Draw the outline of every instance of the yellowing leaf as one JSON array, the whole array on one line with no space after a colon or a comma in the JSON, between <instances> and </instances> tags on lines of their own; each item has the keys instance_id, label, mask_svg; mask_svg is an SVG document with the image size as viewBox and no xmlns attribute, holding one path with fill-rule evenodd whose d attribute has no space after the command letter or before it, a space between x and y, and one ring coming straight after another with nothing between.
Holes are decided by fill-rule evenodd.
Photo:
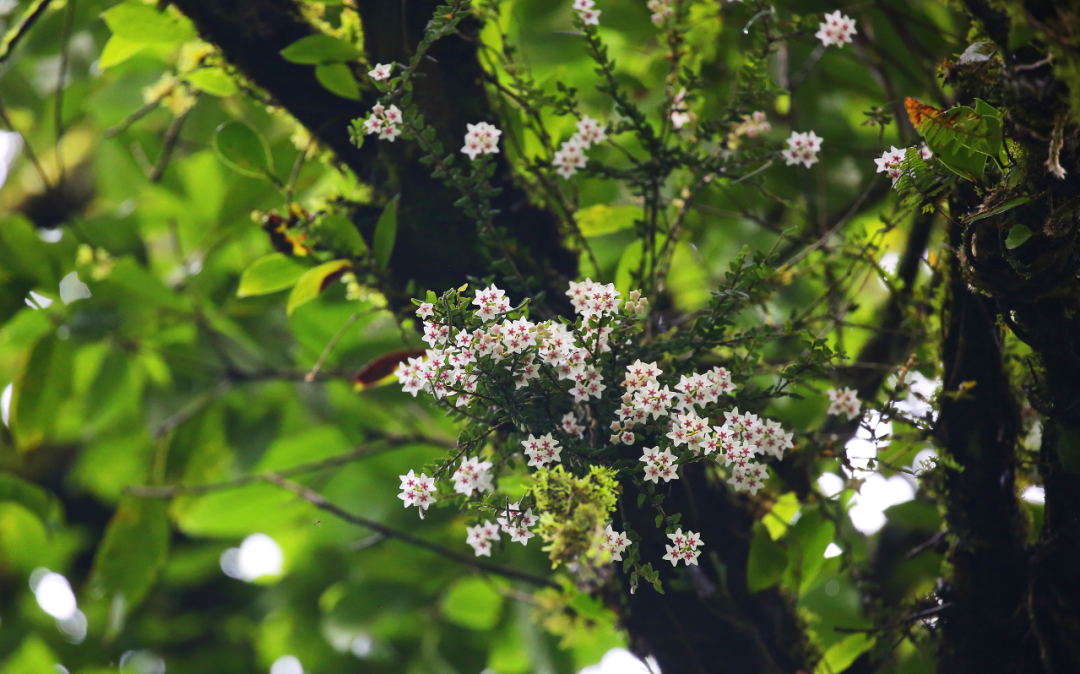
<instances>
[{"instance_id":1,"label":"yellowing leaf","mask_svg":"<svg viewBox=\"0 0 1080 674\"><path fill-rule=\"evenodd\" d=\"M290 295L287 306L287 312L290 316L296 308L318 296L331 283L351 268L351 263L346 260L338 260L326 263L308 271L299 279Z\"/></svg>"}]
</instances>

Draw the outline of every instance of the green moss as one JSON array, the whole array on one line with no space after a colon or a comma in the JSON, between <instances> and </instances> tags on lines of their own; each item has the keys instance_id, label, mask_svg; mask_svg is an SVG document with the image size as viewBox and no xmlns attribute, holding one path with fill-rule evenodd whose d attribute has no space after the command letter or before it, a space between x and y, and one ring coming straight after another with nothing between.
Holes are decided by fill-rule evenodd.
<instances>
[{"instance_id":1,"label":"green moss","mask_svg":"<svg viewBox=\"0 0 1080 674\"><path fill-rule=\"evenodd\" d=\"M559 465L553 468L536 471L533 490L540 515L537 531L548 545L543 549L548 552L554 567L583 558L597 558L600 554L599 545L616 503L616 473L612 469L595 465L591 466L588 474L580 477L574 476Z\"/></svg>"}]
</instances>

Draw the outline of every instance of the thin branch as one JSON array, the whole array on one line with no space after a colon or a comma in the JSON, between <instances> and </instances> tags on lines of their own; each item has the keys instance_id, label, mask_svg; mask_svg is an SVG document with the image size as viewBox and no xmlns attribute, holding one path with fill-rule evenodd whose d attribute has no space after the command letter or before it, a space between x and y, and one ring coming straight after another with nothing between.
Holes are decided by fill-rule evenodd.
<instances>
[{"instance_id":1,"label":"thin branch","mask_svg":"<svg viewBox=\"0 0 1080 674\"><path fill-rule=\"evenodd\" d=\"M199 395L190 403L163 421L158 427L154 434L155 439L160 439L182 424L189 420L207 407L215 399L229 390L231 384L227 381L222 381L212 389Z\"/></svg>"},{"instance_id":2,"label":"thin branch","mask_svg":"<svg viewBox=\"0 0 1080 674\"><path fill-rule=\"evenodd\" d=\"M154 167L149 176L150 181L155 183L160 181L169 163L172 154L179 140L180 133L188 115L194 107L194 102L190 107L175 118L167 130L164 139L164 143L161 154L157 163Z\"/></svg>"},{"instance_id":3,"label":"thin branch","mask_svg":"<svg viewBox=\"0 0 1080 674\"><path fill-rule=\"evenodd\" d=\"M24 13L17 24L7 33L0 44L0 63L6 61L19 43L29 31L37 20L42 16L52 0L36 0Z\"/></svg>"},{"instance_id":4,"label":"thin branch","mask_svg":"<svg viewBox=\"0 0 1080 674\"><path fill-rule=\"evenodd\" d=\"M419 537L406 531L395 529L379 522L355 515L326 500L322 495L301 485L274 473L267 473L263 477L266 481L293 492L319 509L330 513L347 522L370 529L389 538L393 538L485 572L491 573L541 586L556 588L560 587L555 581L514 568L481 560Z\"/></svg>"},{"instance_id":5,"label":"thin branch","mask_svg":"<svg viewBox=\"0 0 1080 674\"><path fill-rule=\"evenodd\" d=\"M23 143L23 149L39 177L42 182L43 188L45 192L50 192L53 188L41 163L32 148L28 139L20 132ZM12 123L1 100L0 101L0 121L11 131L19 133Z\"/></svg>"},{"instance_id":6,"label":"thin branch","mask_svg":"<svg viewBox=\"0 0 1080 674\"><path fill-rule=\"evenodd\" d=\"M869 633L889 630L904 626L910 623L935 615L952 607L952 603L946 603L918 612L914 613L899 619L882 625L865 628L860 628L834 627L835 631L843 633Z\"/></svg>"},{"instance_id":7,"label":"thin branch","mask_svg":"<svg viewBox=\"0 0 1080 674\"><path fill-rule=\"evenodd\" d=\"M352 314L338 331L327 344L311 371L305 375L305 381L309 382L313 381L320 371L326 359L336 346L350 326L361 316L360 311Z\"/></svg>"},{"instance_id":8,"label":"thin branch","mask_svg":"<svg viewBox=\"0 0 1080 674\"><path fill-rule=\"evenodd\" d=\"M447 444L440 439L423 436L384 436L376 438L377 443L357 447L346 453L311 462L300 464L278 471L277 476L292 476L310 473L346 464L411 443ZM196 484L184 484L160 486L148 485L133 485L126 488L126 493L142 498L161 499L170 499L183 495L198 495L231 489L266 480L264 474L254 473L216 482Z\"/></svg>"},{"instance_id":9,"label":"thin branch","mask_svg":"<svg viewBox=\"0 0 1080 674\"><path fill-rule=\"evenodd\" d=\"M70 52L70 43L76 5L76 0L68 0L61 37L61 50L54 113L55 139L55 150L58 174L58 186L62 188L65 178L65 171L62 140L64 131L63 124L63 106Z\"/></svg>"},{"instance_id":10,"label":"thin branch","mask_svg":"<svg viewBox=\"0 0 1080 674\"><path fill-rule=\"evenodd\" d=\"M120 123L107 129L103 134L105 138L111 138L125 131L138 121L159 107L163 97L159 97L147 103L132 113Z\"/></svg>"}]
</instances>

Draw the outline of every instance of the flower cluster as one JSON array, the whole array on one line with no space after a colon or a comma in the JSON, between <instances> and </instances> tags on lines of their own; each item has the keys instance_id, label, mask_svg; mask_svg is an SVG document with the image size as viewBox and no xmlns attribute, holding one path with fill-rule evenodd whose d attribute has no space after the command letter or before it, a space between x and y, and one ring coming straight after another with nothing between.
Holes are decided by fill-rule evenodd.
<instances>
[{"instance_id":1,"label":"flower cluster","mask_svg":"<svg viewBox=\"0 0 1080 674\"><path fill-rule=\"evenodd\" d=\"M578 15L584 25L598 25L601 10L595 9L595 4L594 0L574 0L573 7L578 13Z\"/></svg>"},{"instance_id":2,"label":"flower cluster","mask_svg":"<svg viewBox=\"0 0 1080 674\"><path fill-rule=\"evenodd\" d=\"M400 476L402 492L397 496L404 501L404 507L417 506L420 510L421 519L429 506L437 500L432 494L436 491L434 480L428 478L423 472L418 478L411 469L408 474Z\"/></svg>"},{"instance_id":3,"label":"flower cluster","mask_svg":"<svg viewBox=\"0 0 1080 674\"><path fill-rule=\"evenodd\" d=\"M492 541L497 541L500 539L498 526L486 520L481 524L467 528L467 543L473 547L476 556L486 556L490 557L492 546Z\"/></svg>"},{"instance_id":4,"label":"flower cluster","mask_svg":"<svg viewBox=\"0 0 1080 674\"><path fill-rule=\"evenodd\" d=\"M830 403L827 413L829 415L846 415L850 421L860 414L861 406L861 402L858 400L856 391L850 388L846 387L838 390L829 390L827 393Z\"/></svg>"},{"instance_id":5,"label":"flower cluster","mask_svg":"<svg viewBox=\"0 0 1080 674\"><path fill-rule=\"evenodd\" d=\"M538 518L533 514L531 508L524 511L520 511L520 502L507 506L497 520L505 532L510 534L512 542L519 542L523 545L527 545L528 540L535 535L528 529L536 524Z\"/></svg>"},{"instance_id":6,"label":"flower cluster","mask_svg":"<svg viewBox=\"0 0 1080 674\"><path fill-rule=\"evenodd\" d=\"M887 172L892 180L894 187L902 174L902 166L907 150L897 148L893 145L888 151L884 152L880 158L874 160L877 166L877 173ZM921 157L924 161L928 161L933 157L933 153L924 142L918 149Z\"/></svg>"},{"instance_id":7,"label":"flower cluster","mask_svg":"<svg viewBox=\"0 0 1080 674\"><path fill-rule=\"evenodd\" d=\"M622 554L629 545L630 541L623 532L615 532L612 527L608 525L605 532L604 539L600 545L600 550L609 554L612 561L622 561Z\"/></svg>"},{"instance_id":8,"label":"flower cluster","mask_svg":"<svg viewBox=\"0 0 1080 674\"><path fill-rule=\"evenodd\" d=\"M577 131L569 140L562 143L559 150L555 152L553 163L559 175L566 179L577 173L578 169L584 168L587 162L587 158L584 153L589 148L602 142L607 139L606 131L599 122L586 115L576 124Z\"/></svg>"},{"instance_id":9,"label":"flower cluster","mask_svg":"<svg viewBox=\"0 0 1080 674\"><path fill-rule=\"evenodd\" d=\"M378 139L393 142L401 133L400 125L402 121L402 114L395 104L386 108L381 103L374 106L369 117L363 124L365 135L378 133Z\"/></svg>"},{"instance_id":10,"label":"flower cluster","mask_svg":"<svg viewBox=\"0 0 1080 674\"><path fill-rule=\"evenodd\" d=\"M499 152L498 143L502 131L493 125L486 122L480 122L476 124L467 124L468 131L465 137L464 144L461 151L469 156L470 160L474 160L478 154L493 154Z\"/></svg>"},{"instance_id":11,"label":"flower cluster","mask_svg":"<svg viewBox=\"0 0 1080 674\"><path fill-rule=\"evenodd\" d=\"M685 87L674 97L670 111L669 116L675 129L680 129L691 121L691 116L686 105L685 100L687 93Z\"/></svg>"},{"instance_id":12,"label":"flower cluster","mask_svg":"<svg viewBox=\"0 0 1080 674\"><path fill-rule=\"evenodd\" d=\"M824 14L824 21L819 24L819 30L815 35L826 48L832 44L842 48L845 43L851 43L853 37L856 32L854 20L837 10L831 14Z\"/></svg>"},{"instance_id":13,"label":"flower cluster","mask_svg":"<svg viewBox=\"0 0 1080 674\"><path fill-rule=\"evenodd\" d=\"M733 132L734 136L744 136L755 137L759 134L764 134L771 130L771 126L764 111L756 111L749 115L742 115L742 121L735 126Z\"/></svg>"},{"instance_id":14,"label":"flower cluster","mask_svg":"<svg viewBox=\"0 0 1080 674\"><path fill-rule=\"evenodd\" d=\"M818 161L817 153L820 151L823 140L812 131L804 133L798 133L793 131L791 135L786 141L788 148L781 151L787 165L803 164L807 169Z\"/></svg>"},{"instance_id":15,"label":"flower cluster","mask_svg":"<svg viewBox=\"0 0 1080 674\"><path fill-rule=\"evenodd\" d=\"M394 64L390 63L391 64L378 64L370 71L368 71L368 75L375 80L380 81L388 79L391 75Z\"/></svg>"},{"instance_id":16,"label":"flower cluster","mask_svg":"<svg viewBox=\"0 0 1080 674\"><path fill-rule=\"evenodd\" d=\"M661 453L658 447L644 449L643 454L639 461L644 462L646 480L658 484L659 479L663 478L666 483L672 479L679 479L674 466L675 457L667 448Z\"/></svg>"},{"instance_id":17,"label":"flower cluster","mask_svg":"<svg viewBox=\"0 0 1080 674\"><path fill-rule=\"evenodd\" d=\"M877 166L877 173L887 172L895 185L902 172L902 165L906 151L897 148L894 146L888 151L884 152L880 158L874 160Z\"/></svg>"},{"instance_id":18,"label":"flower cluster","mask_svg":"<svg viewBox=\"0 0 1080 674\"><path fill-rule=\"evenodd\" d=\"M651 19L654 24L658 26L664 23L665 21L674 16L675 10L673 6L673 0L649 0L648 5L649 10L652 12Z\"/></svg>"},{"instance_id":19,"label":"flower cluster","mask_svg":"<svg viewBox=\"0 0 1080 674\"><path fill-rule=\"evenodd\" d=\"M423 356L400 363L396 373L404 390L414 395L423 390L448 407L467 409L470 415L487 420L511 403L526 414L508 410L518 429L510 444L520 443L528 467L547 475L562 468L564 453L585 456L599 449L651 445L640 450L639 463L628 457L613 470L633 474L643 465L645 480L637 483L649 493L661 481L679 480L680 465L703 460L715 461L724 467L731 487L755 495L768 476L765 461L780 458L793 446L792 435L775 422L723 404L737 392L730 372L720 365L701 372L665 373L657 362L633 357L638 316L648 311L648 301L636 291L623 294L613 285L587 280L570 283L566 293L575 312L574 322L562 318L531 322L527 306L513 307L505 292L493 285L477 288L467 297L465 289L449 291L441 300L418 303L417 315L423 322L423 337L429 347ZM500 459L464 458L453 474L454 491L467 497L493 491L493 463L502 466L514 463L512 453ZM498 525L515 541L526 544L539 518L520 501L497 516ZM402 477L405 504L425 506L432 501L433 482L411 475ZM497 537L488 523L475 523L466 539L478 555L489 555ZM693 564L702 542L698 536L680 534L667 559ZM597 524L608 529L599 546L618 562L630 541L602 518ZM610 426L611 434L595 432ZM547 538L543 524L537 531Z\"/></svg>"},{"instance_id":20,"label":"flower cluster","mask_svg":"<svg viewBox=\"0 0 1080 674\"><path fill-rule=\"evenodd\" d=\"M673 566L677 566L678 562L683 561L687 566L698 564L697 560L702 544L700 536L689 530L685 535L680 527L676 532L668 535L673 544L666 546L667 553L662 559L671 562Z\"/></svg>"},{"instance_id":21,"label":"flower cluster","mask_svg":"<svg viewBox=\"0 0 1080 674\"><path fill-rule=\"evenodd\" d=\"M482 461L475 457L464 459L453 475L454 488L456 493L471 496L474 490L478 492L493 491L493 485L491 472L492 462Z\"/></svg>"},{"instance_id":22,"label":"flower cluster","mask_svg":"<svg viewBox=\"0 0 1080 674\"><path fill-rule=\"evenodd\" d=\"M525 453L529 458L528 466L544 467L549 463L554 463L561 461L560 454L562 449L558 441L553 439L550 433L541 436L537 438L530 433L527 440L521 442L525 449Z\"/></svg>"}]
</instances>

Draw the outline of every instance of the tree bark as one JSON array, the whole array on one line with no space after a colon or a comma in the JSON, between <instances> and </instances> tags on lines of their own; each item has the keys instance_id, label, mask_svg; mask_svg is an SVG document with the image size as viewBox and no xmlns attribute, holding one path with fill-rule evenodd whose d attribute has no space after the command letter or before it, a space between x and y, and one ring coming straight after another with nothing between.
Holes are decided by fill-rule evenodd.
<instances>
[{"instance_id":1,"label":"tree bark","mask_svg":"<svg viewBox=\"0 0 1080 674\"><path fill-rule=\"evenodd\" d=\"M352 119L366 117L379 96L368 86L360 102L339 97L324 89L314 76L314 66L291 64L279 54L287 45L315 32L293 0L175 0L174 4L194 22L202 37L220 47L226 59L298 120L362 180L376 186L385 197L395 192L401 195L397 241L390 260L390 274L384 287L394 305L404 305L410 296L431 289L438 293L460 285L470 277L487 277L491 265L478 236L476 223L453 205L462 195L431 176L431 168L420 163L420 149L401 140L392 144L369 137L360 149L351 144L347 127ZM478 22L470 18L461 23L458 33L436 42L419 70L413 98L430 125L435 128L449 152L457 153L469 122L494 121L482 83L483 71L477 56ZM566 280L576 278L577 256L565 247L555 217L531 204L527 194L513 183L509 163L498 154L492 184L502 190L492 205L502 213L497 218L515 262L525 276L535 276L557 305ZM364 30L365 46L372 63L406 62L422 37L424 29L438 3L427 0L404 3L370 0L358 2ZM356 216L357 225L370 243L378 213L366 209Z\"/></svg>"}]
</instances>

